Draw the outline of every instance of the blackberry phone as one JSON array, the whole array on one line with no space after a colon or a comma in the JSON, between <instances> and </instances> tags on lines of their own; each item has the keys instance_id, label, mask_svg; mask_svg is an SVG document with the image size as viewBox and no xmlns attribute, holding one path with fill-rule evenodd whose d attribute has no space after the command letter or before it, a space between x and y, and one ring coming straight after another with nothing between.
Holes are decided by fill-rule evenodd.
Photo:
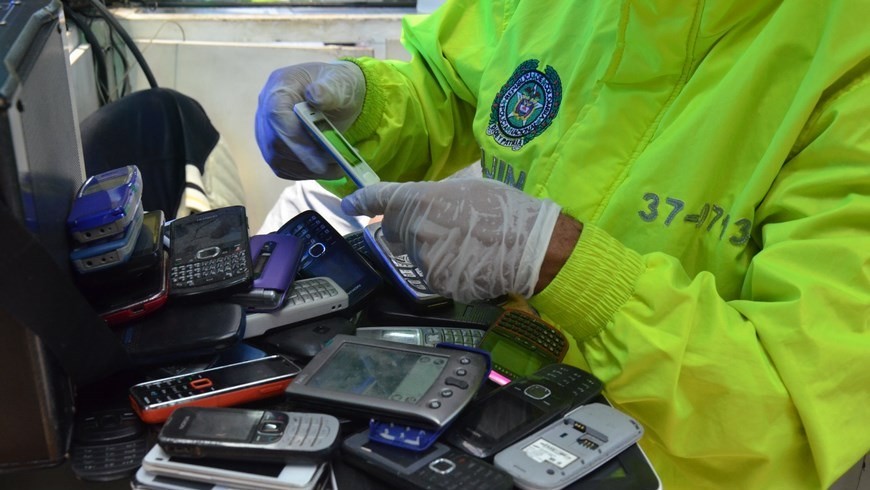
<instances>
[{"instance_id":1,"label":"blackberry phone","mask_svg":"<svg viewBox=\"0 0 870 490\"><path fill-rule=\"evenodd\" d=\"M243 206L229 206L191 215L172 221L169 226L170 254L170 297L186 297L243 292L251 289L254 278L248 231L247 217Z\"/></svg>"}]
</instances>

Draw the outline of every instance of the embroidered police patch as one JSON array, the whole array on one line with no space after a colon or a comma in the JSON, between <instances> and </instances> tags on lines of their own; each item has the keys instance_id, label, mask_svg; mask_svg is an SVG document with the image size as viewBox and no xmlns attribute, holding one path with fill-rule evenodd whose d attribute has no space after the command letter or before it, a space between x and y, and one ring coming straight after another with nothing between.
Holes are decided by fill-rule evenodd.
<instances>
[{"instance_id":1,"label":"embroidered police patch","mask_svg":"<svg viewBox=\"0 0 870 490\"><path fill-rule=\"evenodd\" d=\"M544 72L536 70L539 60L528 60L519 65L510 78L498 92L491 107L491 114L486 133L494 138L497 143L516 151L520 149L527 143L545 131L557 114L561 102L562 92L561 82L557 72L551 67L547 67Z\"/></svg>"}]
</instances>

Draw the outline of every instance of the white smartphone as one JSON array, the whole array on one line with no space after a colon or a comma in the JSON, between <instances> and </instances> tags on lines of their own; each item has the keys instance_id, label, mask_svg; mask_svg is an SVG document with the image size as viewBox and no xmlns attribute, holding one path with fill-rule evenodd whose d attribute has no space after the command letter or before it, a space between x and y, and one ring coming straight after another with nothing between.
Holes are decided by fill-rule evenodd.
<instances>
[{"instance_id":1,"label":"white smartphone","mask_svg":"<svg viewBox=\"0 0 870 490\"><path fill-rule=\"evenodd\" d=\"M287 464L267 462L257 462L217 459L197 459L172 457L165 453L159 445L155 445L146 455L141 465L144 471L153 474L226 486L236 489L267 490L312 490L320 479L327 463L297 464Z\"/></svg>"},{"instance_id":2,"label":"white smartphone","mask_svg":"<svg viewBox=\"0 0 870 490\"><path fill-rule=\"evenodd\" d=\"M294 111L314 139L326 150L330 153L351 180L360 188L380 181L378 176L353 147L322 113L305 102L294 105Z\"/></svg>"}]
</instances>

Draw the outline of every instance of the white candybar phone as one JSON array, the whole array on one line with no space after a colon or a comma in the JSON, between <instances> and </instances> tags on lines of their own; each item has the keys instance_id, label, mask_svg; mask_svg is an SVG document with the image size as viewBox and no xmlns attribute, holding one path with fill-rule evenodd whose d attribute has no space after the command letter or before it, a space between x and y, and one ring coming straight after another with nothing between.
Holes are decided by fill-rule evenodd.
<instances>
[{"instance_id":1,"label":"white candybar phone","mask_svg":"<svg viewBox=\"0 0 870 490\"><path fill-rule=\"evenodd\" d=\"M322 113L305 102L294 105L294 111L314 139L326 150L330 153L351 180L360 188L379 182L379 178L376 174L353 147Z\"/></svg>"},{"instance_id":2,"label":"white candybar phone","mask_svg":"<svg viewBox=\"0 0 870 490\"><path fill-rule=\"evenodd\" d=\"M643 435L643 428L635 420L610 406L598 403L592 403L577 408L565 415L563 419L527 437L495 455L494 462L495 466L509 473L513 478L516 486L525 490L559 490L569 485L610 460L636 442Z\"/></svg>"}]
</instances>

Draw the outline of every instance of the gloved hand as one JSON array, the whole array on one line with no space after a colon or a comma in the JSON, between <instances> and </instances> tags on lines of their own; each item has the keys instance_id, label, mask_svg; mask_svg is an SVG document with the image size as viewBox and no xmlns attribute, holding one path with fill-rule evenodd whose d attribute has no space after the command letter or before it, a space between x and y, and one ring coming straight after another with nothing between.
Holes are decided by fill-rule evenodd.
<instances>
[{"instance_id":1,"label":"gloved hand","mask_svg":"<svg viewBox=\"0 0 870 490\"><path fill-rule=\"evenodd\" d=\"M365 96L365 78L359 66L343 60L329 63L316 62L293 65L275 70L270 76L260 94L255 120L256 139L264 159L279 177L292 180L315 179L337 179L344 175L341 169L331 156L312 139L293 111L293 105L306 100L325 114L340 131L347 130L360 114Z\"/></svg>"},{"instance_id":2,"label":"gloved hand","mask_svg":"<svg viewBox=\"0 0 870 490\"><path fill-rule=\"evenodd\" d=\"M430 287L441 295L463 302L494 298L509 292L529 297L533 294L544 258L561 208L553 202L532 197L515 188L494 180L457 178L437 182L379 183L359 190L343 199L342 208L347 214L383 215L382 229L387 240L402 243L415 263L420 266Z\"/></svg>"}]
</instances>

